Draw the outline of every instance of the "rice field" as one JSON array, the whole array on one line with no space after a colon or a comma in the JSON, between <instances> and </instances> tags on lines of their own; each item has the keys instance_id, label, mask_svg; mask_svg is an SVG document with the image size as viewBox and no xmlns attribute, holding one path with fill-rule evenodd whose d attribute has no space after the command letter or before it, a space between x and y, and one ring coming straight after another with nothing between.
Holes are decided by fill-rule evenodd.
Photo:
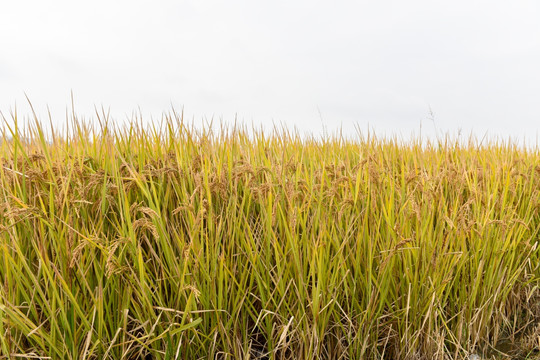
<instances>
[{"instance_id":1,"label":"rice field","mask_svg":"<svg viewBox=\"0 0 540 360\"><path fill-rule=\"evenodd\" d=\"M371 135L304 137L286 129L264 132L240 126L198 129L185 123L180 114L172 113L148 127L135 120L121 127L101 118L97 125L71 118L66 132L56 132L37 120L23 126L15 118L4 120L0 156L0 359L473 359L476 353L483 359L535 359L540 345L539 242L540 216L540 154L537 148L527 148L508 141L459 141L448 137L439 140L383 138Z\"/></svg>"}]
</instances>

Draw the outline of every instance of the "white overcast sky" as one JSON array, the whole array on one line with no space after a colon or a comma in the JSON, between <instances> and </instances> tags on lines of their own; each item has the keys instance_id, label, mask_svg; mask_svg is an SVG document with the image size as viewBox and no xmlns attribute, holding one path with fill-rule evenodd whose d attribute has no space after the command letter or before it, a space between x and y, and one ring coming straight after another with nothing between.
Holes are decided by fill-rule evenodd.
<instances>
[{"instance_id":1,"label":"white overcast sky","mask_svg":"<svg viewBox=\"0 0 540 360\"><path fill-rule=\"evenodd\" d=\"M45 114L48 105L56 122L63 123L73 90L76 113L91 117L95 106L109 108L114 118L122 120L139 108L146 119L157 118L172 105L196 122L212 118L231 123L236 116L248 124L286 124L304 131L320 132L324 125L329 132L341 127L347 132L370 127L379 133L408 135L413 132L431 133L435 127L441 132L472 131L477 134L536 138L540 125L540 0L455 0L451 1L421 0L320 1L312 0L142 1L138 0L40 1L17 0L0 2L0 110L6 115L16 104L19 114L30 114L24 94L28 95L39 114ZM435 120L430 121L430 107Z\"/></svg>"}]
</instances>

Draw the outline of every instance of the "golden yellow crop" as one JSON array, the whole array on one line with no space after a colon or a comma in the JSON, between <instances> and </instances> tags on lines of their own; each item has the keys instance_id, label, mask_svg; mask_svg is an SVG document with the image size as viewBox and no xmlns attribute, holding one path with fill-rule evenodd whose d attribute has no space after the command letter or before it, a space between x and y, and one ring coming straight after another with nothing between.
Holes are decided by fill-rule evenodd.
<instances>
[{"instance_id":1,"label":"golden yellow crop","mask_svg":"<svg viewBox=\"0 0 540 360\"><path fill-rule=\"evenodd\" d=\"M24 130L5 120L0 161L0 358L112 359L461 359L475 353L488 357L507 351L522 359L533 355L540 334L539 257L540 157L537 149L523 148L507 142L462 143L448 139L429 143L359 136L354 140L335 135L321 139L302 138L283 129L270 135L238 128L202 129L188 128L179 116L172 113L164 122L145 128L135 122L120 128L103 125L97 129L73 119L68 133L46 136L38 121Z\"/></svg>"}]
</instances>

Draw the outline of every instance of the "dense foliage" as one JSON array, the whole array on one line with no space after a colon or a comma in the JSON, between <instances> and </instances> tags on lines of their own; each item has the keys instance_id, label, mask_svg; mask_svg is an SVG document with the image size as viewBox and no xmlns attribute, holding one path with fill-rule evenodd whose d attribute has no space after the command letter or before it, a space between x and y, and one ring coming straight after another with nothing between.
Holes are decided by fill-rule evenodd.
<instances>
[{"instance_id":1,"label":"dense foliage","mask_svg":"<svg viewBox=\"0 0 540 360\"><path fill-rule=\"evenodd\" d=\"M59 359L380 359L460 359L471 353L496 354L498 344L511 342L511 352L528 357L537 344L539 258L540 158L538 150L515 146L509 142L409 141L358 136L353 140L336 135L320 139L304 138L283 130L267 133L228 128L199 130L187 127L174 113L158 125L144 127L135 122L119 129L103 124L94 128L73 118L68 132L45 135L38 121L24 129L6 121L0 152L0 350L3 358L32 357Z\"/></svg>"}]
</instances>

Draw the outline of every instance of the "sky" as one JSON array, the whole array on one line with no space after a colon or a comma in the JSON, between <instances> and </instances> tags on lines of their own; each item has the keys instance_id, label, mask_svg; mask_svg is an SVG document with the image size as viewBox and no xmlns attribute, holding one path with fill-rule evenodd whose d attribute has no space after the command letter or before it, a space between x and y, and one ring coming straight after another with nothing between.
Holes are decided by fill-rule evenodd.
<instances>
[{"instance_id":1,"label":"sky","mask_svg":"<svg viewBox=\"0 0 540 360\"><path fill-rule=\"evenodd\" d=\"M90 121L95 117L95 109L106 109L116 121L124 121L137 112L147 121L155 121L172 108L184 112L185 118L198 124L210 121L239 122L267 127L284 125L306 133L372 131L386 135L459 133L536 140L540 126L540 2L536 0L452 0L377 0L363 1L275 0L271 1L239 0L218 1L192 0L185 1L97 0L89 2L66 0L17 0L0 3L0 111L6 116L16 108L20 118L31 114L26 95L41 119L50 111L54 124L63 124L67 109L71 112L72 94L76 113Z\"/></svg>"}]
</instances>

